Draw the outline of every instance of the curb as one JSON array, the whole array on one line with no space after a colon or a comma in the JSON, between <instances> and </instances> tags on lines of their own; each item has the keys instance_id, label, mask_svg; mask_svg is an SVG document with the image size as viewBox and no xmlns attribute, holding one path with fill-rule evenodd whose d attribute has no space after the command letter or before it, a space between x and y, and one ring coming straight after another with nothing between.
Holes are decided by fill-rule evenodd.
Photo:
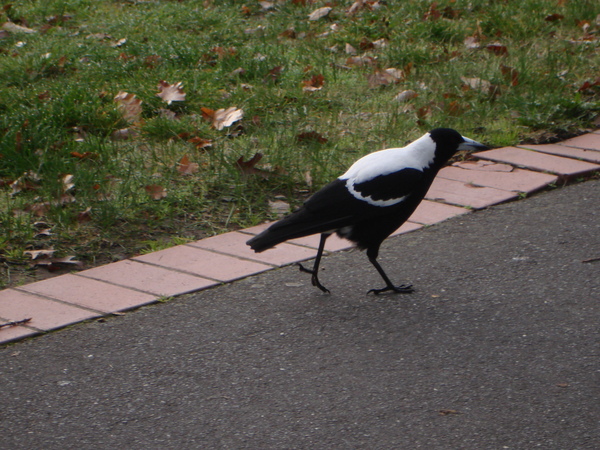
<instances>
[{"instance_id":1,"label":"curb","mask_svg":"<svg viewBox=\"0 0 600 450\"><path fill-rule=\"evenodd\" d=\"M164 298L194 292L294 263L314 258L320 237L312 236L289 241L258 255L244 244L249 236L257 234L271 224L263 224L252 228L230 232L148 254L90 269L0 291L0 344L19 340L87 320L119 313L157 302ZM521 145L490 150L473 154L475 161L459 162L441 169L424 200L409 220L391 236L399 235L473 211L516 199L540 190L552 184L587 175L600 170L600 131L595 131L556 144L534 145ZM353 248L352 243L332 235L325 248L328 253ZM25 323L10 325L25 319L31 319Z\"/></svg>"}]
</instances>

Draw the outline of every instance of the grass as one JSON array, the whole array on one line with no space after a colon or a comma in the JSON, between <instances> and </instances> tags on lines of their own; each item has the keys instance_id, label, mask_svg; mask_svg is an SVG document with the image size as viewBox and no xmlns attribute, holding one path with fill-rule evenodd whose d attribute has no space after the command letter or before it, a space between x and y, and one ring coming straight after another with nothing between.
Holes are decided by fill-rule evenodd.
<instances>
[{"instance_id":1,"label":"grass","mask_svg":"<svg viewBox=\"0 0 600 450\"><path fill-rule=\"evenodd\" d=\"M281 195L293 206L366 153L389 146L400 146L437 126L447 126L496 147L523 141L542 142L574 135L589 127L600 112L600 86L594 84L600 71L598 1L552 2L537 0L485 2L381 2L379 9L367 5L352 15L345 14L352 1L336 1L328 16L309 22L308 14L327 3L318 1L272 1L273 8L265 9L256 1L164 1L24 0L3 8L0 23L9 21L36 32L4 31L0 40L0 288L34 279L40 272L32 269L25 250L54 248L56 256L73 256L90 266L237 228L250 226L272 217L267 201ZM244 119L218 131L202 115L202 108L218 109L230 107L244 109ZM140 116L131 124L118 109L113 97L122 90L142 100ZM160 80L183 83L186 101L168 104L156 96ZM387 68L403 69L406 75L396 82L373 86L368 77ZM256 152L265 155L257 166L269 175L241 172L235 162L241 157L248 161ZM360 67L347 59L346 44L372 58L372 63ZM306 93L303 82L321 74L325 80L321 89ZM199 168L186 176L177 169L184 155ZM411 89L419 95L405 104L393 100L399 92ZM145 187L166 188L166 196L154 200ZM199 150L190 138L210 139L212 146ZM115 139L114 131L124 129L136 136L126 140ZM483 80L474 88L466 88L464 78ZM465 38L472 35L477 48L466 48ZM64 176L72 175L72 187L65 185Z\"/></svg>"}]
</instances>

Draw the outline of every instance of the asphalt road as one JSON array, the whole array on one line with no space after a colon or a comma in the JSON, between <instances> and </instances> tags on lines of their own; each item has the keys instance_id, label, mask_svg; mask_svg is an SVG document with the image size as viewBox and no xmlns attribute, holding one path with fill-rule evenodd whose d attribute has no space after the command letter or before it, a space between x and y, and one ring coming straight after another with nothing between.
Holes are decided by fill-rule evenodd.
<instances>
[{"instance_id":1,"label":"asphalt road","mask_svg":"<svg viewBox=\"0 0 600 450\"><path fill-rule=\"evenodd\" d=\"M324 258L321 282L333 292L327 296L310 285L309 275L288 267L102 321L83 324L0 349L0 448L34 449L98 448L157 449L176 448L327 449L600 449L600 261L584 261L600 257L600 181L590 181L465 216L387 241L382 248L381 262L396 283L412 282L418 291L409 295L366 296L366 290L383 284L363 253L356 251L338 253Z\"/></svg>"}]
</instances>

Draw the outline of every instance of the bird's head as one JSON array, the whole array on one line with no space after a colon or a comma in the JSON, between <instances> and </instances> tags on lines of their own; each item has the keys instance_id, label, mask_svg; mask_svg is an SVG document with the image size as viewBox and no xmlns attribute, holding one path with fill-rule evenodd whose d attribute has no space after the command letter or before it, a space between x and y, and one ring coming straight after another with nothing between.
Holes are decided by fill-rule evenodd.
<instances>
[{"instance_id":1,"label":"bird's head","mask_svg":"<svg viewBox=\"0 0 600 450\"><path fill-rule=\"evenodd\" d=\"M455 130L447 128L437 128L429 132L430 137L436 144L436 159L443 163L452 157L456 152L464 150L480 151L488 149L488 147L478 142L463 136Z\"/></svg>"}]
</instances>

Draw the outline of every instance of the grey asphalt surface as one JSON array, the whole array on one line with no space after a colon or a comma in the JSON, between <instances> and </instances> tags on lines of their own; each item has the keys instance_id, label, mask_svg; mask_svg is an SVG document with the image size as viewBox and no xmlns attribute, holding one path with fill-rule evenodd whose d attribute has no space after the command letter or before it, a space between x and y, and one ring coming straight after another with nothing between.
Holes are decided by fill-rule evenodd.
<instances>
[{"instance_id":1,"label":"grey asphalt surface","mask_svg":"<svg viewBox=\"0 0 600 450\"><path fill-rule=\"evenodd\" d=\"M333 292L327 296L310 285L309 276L291 266L109 319L79 325L0 349L0 448L35 449L95 448L162 449L170 448L339 449L600 449L600 262L583 262L600 256L600 181L589 181L457 218L385 242L379 259L395 283L412 282L418 291L410 295L365 296L367 289L383 284L363 253L356 251L337 253L324 258L321 282Z\"/></svg>"}]
</instances>

